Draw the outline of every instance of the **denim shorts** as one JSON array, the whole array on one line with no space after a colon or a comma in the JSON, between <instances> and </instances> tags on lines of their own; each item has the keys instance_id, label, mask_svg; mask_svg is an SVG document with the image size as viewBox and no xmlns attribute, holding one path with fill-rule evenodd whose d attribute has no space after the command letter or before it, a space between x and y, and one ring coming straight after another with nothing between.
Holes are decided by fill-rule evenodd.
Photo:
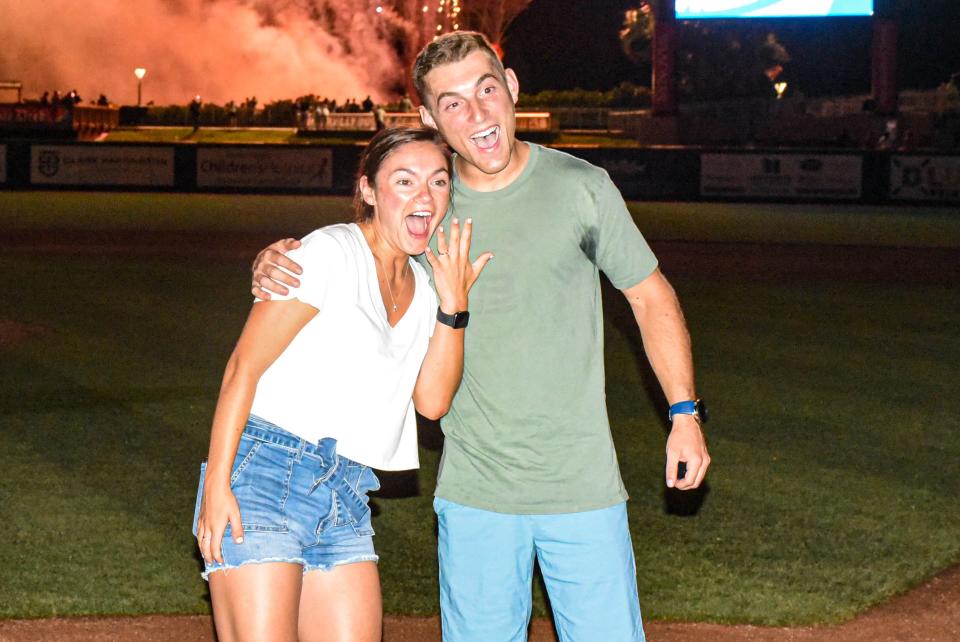
<instances>
[{"instance_id":1,"label":"denim shorts","mask_svg":"<svg viewBox=\"0 0 960 642\"><path fill-rule=\"evenodd\" d=\"M251 563L284 562L301 564L304 573L315 570L329 570L339 565L378 560L373 545L368 493L379 489L379 482L372 469L336 454L336 440L327 438L315 443L308 442L258 417L251 415L242 434L233 466L230 484L239 505L244 533L243 544L234 543L229 524L223 536L222 549L224 563L205 563L204 579L217 570L234 568ZM206 468L205 462L201 469L192 531L196 536Z\"/></svg>"}]
</instances>

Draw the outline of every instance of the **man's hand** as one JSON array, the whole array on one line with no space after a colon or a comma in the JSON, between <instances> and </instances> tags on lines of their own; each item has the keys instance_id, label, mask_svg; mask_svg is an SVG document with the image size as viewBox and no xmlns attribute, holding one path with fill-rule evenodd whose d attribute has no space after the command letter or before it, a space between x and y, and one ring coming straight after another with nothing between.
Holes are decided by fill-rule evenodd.
<instances>
[{"instance_id":1,"label":"man's hand","mask_svg":"<svg viewBox=\"0 0 960 642\"><path fill-rule=\"evenodd\" d=\"M700 424L692 415L678 414L674 416L672 428L666 444L666 485L670 488L676 488L680 490L691 490L699 487L703 480L711 461ZM681 461L686 465L685 475L678 479L677 474L678 466Z\"/></svg>"},{"instance_id":2,"label":"man's hand","mask_svg":"<svg viewBox=\"0 0 960 642\"><path fill-rule=\"evenodd\" d=\"M294 275L302 274L301 266L285 256L286 252L300 247L301 242L296 239L289 238L275 242L260 252L255 259L252 268L252 284L251 291L254 296L263 300L271 300L271 293L286 295L289 291L286 286L299 287L300 282Z\"/></svg>"}]
</instances>

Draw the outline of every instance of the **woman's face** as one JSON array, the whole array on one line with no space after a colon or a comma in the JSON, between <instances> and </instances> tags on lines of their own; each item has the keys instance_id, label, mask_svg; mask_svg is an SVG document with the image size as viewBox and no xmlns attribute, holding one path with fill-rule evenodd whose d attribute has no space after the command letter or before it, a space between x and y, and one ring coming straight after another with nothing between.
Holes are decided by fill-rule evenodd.
<instances>
[{"instance_id":1,"label":"woman's face","mask_svg":"<svg viewBox=\"0 0 960 642\"><path fill-rule=\"evenodd\" d=\"M381 164L371 185L366 175L359 180L364 201L375 208L372 223L377 229L380 237L383 241L409 255L417 255L424 252L429 240L445 214L450 199L451 181L446 157L432 142L411 142L398 147Z\"/></svg>"}]
</instances>

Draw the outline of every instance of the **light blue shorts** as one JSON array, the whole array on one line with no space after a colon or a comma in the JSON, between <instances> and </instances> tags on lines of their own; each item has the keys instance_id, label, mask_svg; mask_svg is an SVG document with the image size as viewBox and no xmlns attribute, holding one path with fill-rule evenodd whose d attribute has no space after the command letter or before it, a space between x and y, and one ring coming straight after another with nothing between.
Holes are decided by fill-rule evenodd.
<instances>
[{"instance_id":1,"label":"light blue shorts","mask_svg":"<svg viewBox=\"0 0 960 642\"><path fill-rule=\"evenodd\" d=\"M329 570L338 565L379 559L374 550L367 493L379 489L379 482L372 469L336 454L336 440L324 439L317 443L310 443L256 416L251 416L241 437L232 470L231 487L239 505L244 532L243 544L234 544L229 524L222 541L223 564L216 562L205 564L204 580L214 571L235 568L249 563L286 562L302 565L305 573L314 570ZM192 532L196 536L205 472L202 464Z\"/></svg>"},{"instance_id":2,"label":"light blue shorts","mask_svg":"<svg viewBox=\"0 0 960 642\"><path fill-rule=\"evenodd\" d=\"M635 562L624 503L598 510L554 515L512 515L471 508L436 498L433 504L438 517L441 615L444 642L524 642L533 605L531 596L533 563L536 556L546 585L560 642L643 642L644 638L637 589Z\"/></svg>"}]
</instances>

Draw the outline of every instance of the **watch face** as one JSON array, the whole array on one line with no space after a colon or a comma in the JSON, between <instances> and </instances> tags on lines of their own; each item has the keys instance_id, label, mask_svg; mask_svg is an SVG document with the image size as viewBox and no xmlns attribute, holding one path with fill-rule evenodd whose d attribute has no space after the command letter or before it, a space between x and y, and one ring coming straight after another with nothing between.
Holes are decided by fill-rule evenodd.
<instances>
[{"instance_id":1,"label":"watch face","mask_svg":"<svg viewBox=\"0 0 960 642\"><path fill-rule=\"evenodd\" d=\"M700 398L695 401L695 410L698 417L701 423L706 423L709 417L707 408L705 404Z\"/></svg>"},{"instance_id":2,"label":"watch face","mask_svg":"<svg viewBox=\"0 0 960 642\"><path fill-rule=\"evenodd\" d=\"M469 319L469 312L465 311L458 312L451 314L444 313L441 309L438 308L437 313L437 320L441 323L455 329L461 329L467 327Z\"/></svg>"}]
</instances>

